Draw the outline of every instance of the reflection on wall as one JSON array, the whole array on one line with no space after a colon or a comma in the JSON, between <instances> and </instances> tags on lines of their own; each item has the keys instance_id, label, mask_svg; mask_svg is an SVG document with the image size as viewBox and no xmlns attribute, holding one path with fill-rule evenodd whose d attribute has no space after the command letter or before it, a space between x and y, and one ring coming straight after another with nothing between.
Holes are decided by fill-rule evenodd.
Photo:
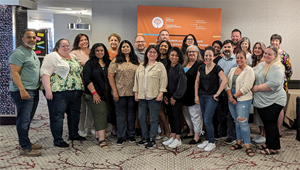
<instances>
[{"instance_id":1,"label":"reflection on wall","mask_svg":"<svg viewBox=\"0 0 300 170\"><path fill-rule=\"evenodd\" d=\"M0 15L1 17L0 34L0 75L1 79L0 84L0 115L6 115L15 114L14 107L12 100L9 93L10 70L9 67L9 55L10 53L13 49L13 42L12 21L12 6L10 6L0 5Z\"/></svg>"}]
</instances>

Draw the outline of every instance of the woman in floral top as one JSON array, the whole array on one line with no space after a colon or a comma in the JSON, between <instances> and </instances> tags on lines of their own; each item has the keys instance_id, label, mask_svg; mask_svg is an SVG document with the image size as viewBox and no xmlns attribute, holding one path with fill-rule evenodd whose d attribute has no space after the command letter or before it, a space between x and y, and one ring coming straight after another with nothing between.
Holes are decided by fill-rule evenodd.
<instances>
[{"instance_id":1,"label":"woman in floral top","mask_svg":"<svg viewBox=\"0 0 300 170\"><path fill-rule=\"evenodd\" d=\"M80 111L82 90L84 89L82 81L80 75L82 71L82 67L79 63L74 55L70 54L70 48L69 41L65 39L61 39L56 42L54 51L45 57L43 63L41 67L41 75L43 86L44 93L47 100L48 107L50 118L50 126L51 130L54 140L54 145L58 147L70 147L62 138L64 113L67 114L69 134L69 140L78 140L82 141L87 139L78 135L78 127Z\"/></svg>"},{"instance_id":2,"label":"woman in floral top","mask_svg":"<svg viewBox=\"0 0 300 170\"><path fill-rule=\"evenodd\" d=\"M280 45L282 41L282 37L281 36L277 34L273 34L270 39L270 41L271 45L275 46L278 50L278 55L279 53L281 60L281 62L284 66L285 70L285 75L283 87L286 92L288 92L288 82L289 82L293 72L290 58L289 54L284 51L285 50L280 49ZM284 110L282 109L278 119L278 125L280 137L282 136L281 128L283 123L284 115Z\"/></svg>"}]
</instances>

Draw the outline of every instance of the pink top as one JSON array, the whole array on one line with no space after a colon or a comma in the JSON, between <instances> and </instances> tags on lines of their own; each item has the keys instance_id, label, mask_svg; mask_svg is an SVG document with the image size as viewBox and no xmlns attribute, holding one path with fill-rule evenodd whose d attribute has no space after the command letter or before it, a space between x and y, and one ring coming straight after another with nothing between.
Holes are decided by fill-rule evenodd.
<instances>
[{"instance_id":1,"label":"pink top","mask_svg":"<svg viewBox=\"0 0 300 170\"><path fill-rule=\"evenodd\" d=\"M79 49L78 50L74 50L70 53L73 54L77 57L78 61L83 68L85 64L89 59L89 58L88 54L87 54Z\"/></svg>"}]
</instances>

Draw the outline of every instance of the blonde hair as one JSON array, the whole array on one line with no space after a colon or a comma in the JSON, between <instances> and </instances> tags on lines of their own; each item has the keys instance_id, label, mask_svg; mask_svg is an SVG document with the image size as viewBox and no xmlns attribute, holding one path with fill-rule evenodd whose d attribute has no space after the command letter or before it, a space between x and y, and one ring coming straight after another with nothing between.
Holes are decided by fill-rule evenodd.
<instances>
[{"instance_id":1,"label":"blonde hair","mask_svg":"<svg viewBox=\"0 0 300 170\"><path fill-rule=\"evenodd\" d=\"M269 71L273 66L277 66L282 68L283 71L285 71L285 69L282 63L281 64L281 59L279 55L278 54L278 49L274 46L271 45L266 48L269 49L267 48L271 49L274 53L274 55L277 57L269 64L268 65L264 71L264 76L266 76Z\"/></svg>"},{"instance_id":2,"label":"blonde hair","mask_svg":"<svg viewBox=\"0 0 300 170\"><path fill-rule=\"evenodd\" d=\"M184 55L184 61L182 66L184 67L188 64L189 60L188 53L189 50L194 47L195 51L198 53L197 58L196 62L197 61L198 62L203 61L202 56L201 56L199 48L195 45L190 45L187 49Z\"/></svg>"},{"instance_id":3,"label":"blonde hair","mask_svg":"<svg viewBox=\"0 0 300 170\"><path fill-rule=\"evenodd\" d=\"M121 42L121 38L118 34L114 33L113 33L109 35L108 40L109 42L112 36L113 36L117 38L119 42Z\"/></svg>"}]
</instances>

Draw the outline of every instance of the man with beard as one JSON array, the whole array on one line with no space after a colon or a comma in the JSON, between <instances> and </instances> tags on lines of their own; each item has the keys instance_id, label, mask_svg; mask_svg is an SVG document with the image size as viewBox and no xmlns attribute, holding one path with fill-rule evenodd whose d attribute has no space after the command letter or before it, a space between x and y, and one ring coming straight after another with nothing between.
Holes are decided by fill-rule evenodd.
<instances>
[{"instance_id":1,"label":"man with beard","mask_svg":"<svg viewBox=\"0 0 300 170\"><path fill-rule=\"evenodd\" d=\"M135 46L135 52L138 57L142 63L144 60L144 55L146 48L145 49L146 42L145 37L142 35L137 35L135 38L134 44Z\"/></svg>"},{"instance_id":2,"label":"man with beard","mask_svg":"<svg viewBox=\"0 0 300 170\"><path fill-rule=\"evenodd\" d=\"M242 34L240 30L238 29L234 29L232 32L231 36L231 40L232 40L234 45L233 48L234 48L233 53L236 54L240 49L239 50L239 45L238 45L239 43L242 38Z\"/></svg>"},{"instance_id":3,"label":"man with beard","mask_svg":"<svg viewBox=\"0 0 300 170\"><path fill-rule=\"evenodd\" d=\"M226 136L226 128L227 130L227 138L224 142L227 144L231 144L235 142L236 139L235 124L228 107L228 98L227 94L225 90L223 90L221 94L219 96L219 102L216 111L218 117L219 123L219 128L218 135L215 136L216 140ZM238 66L236 62L236 57L233 51L234 42L230 40L225 40L223 43L223 52L225 56L219 60L218 65L223 69L224 73L227 77L231 69Z\"/></svg>"},{"instance_id":4,"label":"man with beard","mask_svg":"<svg viewBox=\"0 0 300 170\"><path fill-rule=\"evenodd\" d=\"M40 62L34 51L32 50L36 44L36 33L32 30L26 30L22 39L23 44L17 48L10 54L9 59L11 78L9 89L17 109L16 127L19 139L19 143L20 155L29 156L40 156L41 152L36 149L42 149L42 146L37 144L32 144L28 136L28 132L30 127L30 123L33 118L38 105L39 97L39 89L40 83L39 78L40 66Z\"/></svg>"},{"instance_id":5,"label":"man with beard","mask_svg":"<svg viewBox=\"0 0 300 170\"><path fill-rule=\"evenodd\" d=\"M165 29L164 29L160 31L159 36L159 40L162 41L162 40L169 41L170 39L169 35L169 31Z\"/></svg>"}]
</instances>

